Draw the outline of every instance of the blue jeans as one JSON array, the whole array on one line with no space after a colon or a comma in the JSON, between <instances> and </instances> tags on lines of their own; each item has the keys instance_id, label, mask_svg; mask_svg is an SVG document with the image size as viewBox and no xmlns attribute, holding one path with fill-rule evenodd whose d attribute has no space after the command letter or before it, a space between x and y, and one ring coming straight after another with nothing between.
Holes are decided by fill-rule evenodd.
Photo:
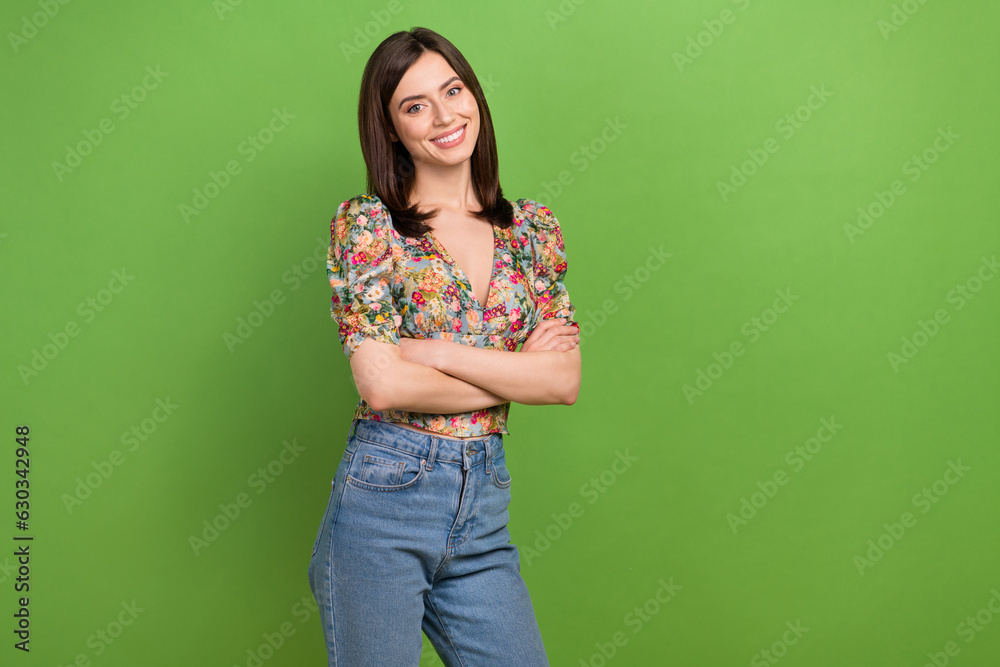
<instances>
[{"instance_id":1,"label":"blue jeans","mask_svg":"<svg viewBox=\"0 0 1000 667\"><path fill-rule=\"evenodd\" d=\"M332 492L320 525L308 569L310 586L318 605L331 667L416 667L420 662L423 630L447 667L536 667L549 665L525 581L521 576L518 550L510 541L508 529L511 478L505 464L502 433L465 440L421 433L387 422L355 419L332 484Z\"/></svg>"}]
</instances>

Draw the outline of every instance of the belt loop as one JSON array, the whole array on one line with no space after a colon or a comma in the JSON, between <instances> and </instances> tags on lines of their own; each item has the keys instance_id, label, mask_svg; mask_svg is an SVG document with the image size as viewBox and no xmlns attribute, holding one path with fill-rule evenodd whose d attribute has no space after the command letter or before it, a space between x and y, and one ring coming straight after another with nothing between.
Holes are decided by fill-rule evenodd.
<instances>
[{"instance_id":1,"label":"belt loop","mask_svg":"<svg viewBox=\"0 0 1000 667\"><path fill-rule=\"evenodd\" d=\"M359 421L356 417L352 421L351 427L348 434L347 441L349 443L357 429L358 421Z\"/></svg>"},{"instance_id":2,"label":"belt loop","mask_svg":"<svg viewBox=\"0 0 1000 667\"><path fill-rule=\"evenodd\" d=\"M430 449L427 460L426 465L426 471L433 471L433 464L435 460L438 441L438 438L435 436L430 436Z\"/></svg>"}]
</instances>

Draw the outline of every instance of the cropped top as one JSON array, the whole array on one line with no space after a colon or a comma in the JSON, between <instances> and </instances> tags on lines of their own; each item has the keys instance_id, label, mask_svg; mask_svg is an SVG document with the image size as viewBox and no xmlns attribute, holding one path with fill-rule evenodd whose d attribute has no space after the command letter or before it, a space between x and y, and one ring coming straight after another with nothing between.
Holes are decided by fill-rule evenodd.
<instances>
[{"instance_id":1,"label":"cropped top","mask_svg":"<svg viewBox=\"0 0 1000 667\"><path fill-rule=\"evenodd\" d=\"M575 310L564 283L568 264L558 221L548 208L530 199L513 200L514 224L506 230L494 225L494 252L488 300L485 308L477 301L467 276L431 232L414 238L401 235L393 227L390 214L377 196L362 194L341 203L332 222L327 267L332 293L331 315L337 323L340 341L348 360L365 338L398 345L400 337L435 338L489 349L515 351L541 320L562 316L575 325ZM373 411L363 398L356 406L353 418L407 423L446 435L461 437L506 433L510 402L471 412L438 414L393 410Z\"/></svg>"}]
</instances>

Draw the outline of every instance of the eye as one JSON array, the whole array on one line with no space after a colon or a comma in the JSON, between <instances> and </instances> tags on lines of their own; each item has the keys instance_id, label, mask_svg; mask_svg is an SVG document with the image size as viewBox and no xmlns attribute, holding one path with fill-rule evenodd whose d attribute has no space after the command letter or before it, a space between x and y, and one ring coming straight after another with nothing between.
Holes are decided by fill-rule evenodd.
<instances>
[{"instance_id":1,"label":"eye","mask_svg":"<svg viewBox=\"0 0 1000 667\"><path fill-rule=\"evenodd\" d=\"M462 86L455 86L448 90L449 94L445 96L448 97L454 97L455 95L450 94L453 91L457 91L456 95L462 91ZM408 114L412 114L415 108L425 106L421 103L417 103L407 108L406 113Z\"/></svg>"}]
</instances>

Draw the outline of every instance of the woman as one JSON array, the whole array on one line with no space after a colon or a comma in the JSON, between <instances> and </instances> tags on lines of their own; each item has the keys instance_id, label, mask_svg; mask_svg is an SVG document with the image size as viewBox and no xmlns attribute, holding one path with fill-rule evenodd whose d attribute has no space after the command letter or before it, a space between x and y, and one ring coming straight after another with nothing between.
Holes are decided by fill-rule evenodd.
<instances>
[{"instance_id":1,"label":"woman","mask_svg":"<svg viewBox=\"0 0 1000 667\"><path fill-rule=\"evenodd\" d=\"M309 581L319 606L331 666L414 666L420 661L422 628L446 665L548 665L540 632L507 527L511 479L505 464L503 442L510 403L573 405L578 394L581 371L578 330L565 284L566 260L559 224L549 209L530 199L505 200L499 184L495 138L488 108L476 75L452 43L429 29L417 28L391 35L376 48L363 73L359 103L359 129L369 191L342 203L331 226L328 272L333 293L332 312L360 397L309 565Z\"/></svg>"}]
</instances>

